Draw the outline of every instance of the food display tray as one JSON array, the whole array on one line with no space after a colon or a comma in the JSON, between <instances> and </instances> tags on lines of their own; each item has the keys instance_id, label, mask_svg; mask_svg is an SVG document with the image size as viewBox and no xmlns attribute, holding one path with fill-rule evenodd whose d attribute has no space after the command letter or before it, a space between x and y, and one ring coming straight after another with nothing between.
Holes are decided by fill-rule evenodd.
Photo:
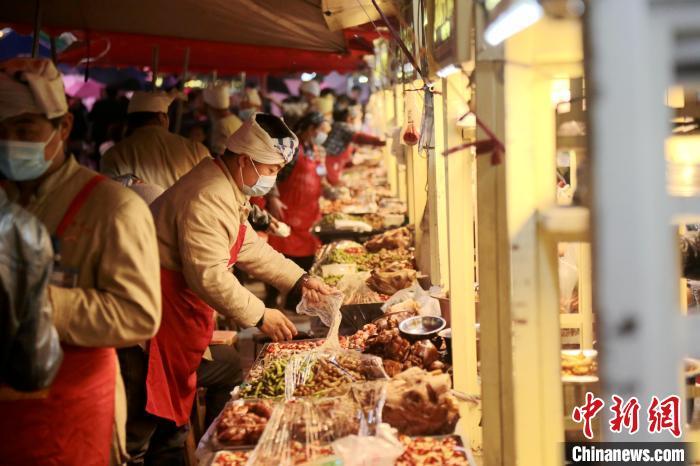
<instances>
[{"instance_id":1,"label":"food display tray","mask_svg":"<svg viewBox=\"0 0 700 466\"><path fill-rule=\"evenodd\" d=\"M211 461L207 464L210 466L220 466L222 463L219 462L221 457L227 454L232 453L236 455L243 455L247 451L236 450L238 451L218 451L212 456ZM243 459L240 464L243 465L247 465L247 455L244 461ZM246 453L251 453L249 451Z\"/></svg>"},{"instance_id":2,"label":"food display tray","mask_svg":"<svg viewBox=\"0 0 700 466\"><path fill-rule=\"evenodd\" d=\"M216 431L219 421L225 410L232 404L251 404L261 402L261 401L267 403L271 409L274 407L275 401L271 399L260 400L256 399L241 399L239 400L233 400L228 402L222 411L211 424L207 430L207 434L210 440L210 444L213 451L229 451L250 450L254 449L257 443L240 445L229 444L219 441Z\"/></svg>"},{"instance_id":3,"label":"food display tray","mask_svg":"<svg viewBox=\"0 0 700 466\"><path fill-rule=\"evenodd\" d=\"M411 440L422 439L426 439L443 440L449 438L455 439L456 444L455 451L463 457L465 464L469 464L468 456L461 436L454 434L450 434L446 435L442 435L430 436L426 435L422 436L410 436ZM415 463L420 465L424 463L422 463Z\"/></svg>"}]
</instances>

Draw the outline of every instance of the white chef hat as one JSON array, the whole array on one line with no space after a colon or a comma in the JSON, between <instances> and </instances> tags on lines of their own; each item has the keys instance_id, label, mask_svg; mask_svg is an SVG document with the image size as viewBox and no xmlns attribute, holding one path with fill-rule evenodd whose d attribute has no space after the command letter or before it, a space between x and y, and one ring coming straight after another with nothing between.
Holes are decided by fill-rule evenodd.
<instances>
[{"instance_id":1,"label":"white chef hat","mask_svg":"<svg viewBox=\"0 0 700 466\"><path fill-rule=\"evenodd\" d=\"M16 58L0 63L0 120L26 113L36 113L44 115L50 119L67 114L68 108L63 82L60 74L53 63L49 59Z\"/></svg>"},{"instance_id":2,"label":"white chef hat","mask_svg":"<svg viewBox=\"0 0 700 466\"><path fill-rule=\"evenodd\" d=\"M262 101L259 94L258 90L254 88L247 88L245 91L245 101L252 106L262 107Z\"/></svg>"},{"instance_id":3,"label":"white chef hat","mask_svg":"<svg viewBox=\"0 0 700 466\"><path fill-rule=\"evenodd\" d=\"M135 91L129 103L127 111L128 114L139 112L164 113L168 114L168 108L174 99L174 95L161 91L148 92L142 91Z\"/></svg>"},{"instance_id":4,"label":"white chef hat","mask_svg":"<svg viewBox=\"0 0 700 466\"><path fill-rule=\"evenodd\" d=\"M303 82L300 86L300 93L305 92L313 95L317 97L320 96L320 84L314 80Z\"/></svg>"},{"instance_id":5,"label":"white chef hat","mask_svg":"<svg viewBox=\"0 0 700 466\"><path fill-rule=\"evenodd\" d=\"M268 113L256 113L243 123L241 127L228 138L226 145L227 149L234 153L247 155L256 162L273 165L290 163L298 148L298 138L287 126L282 119ZM272 136L265 130L263 126L271 129Z\"/></svg>"},{"instance_id":6,"label":"white chef hat","mask_svg":"<svg viewBox=\"0 0 700 466\"><path fill-rule=\"evenodd\" d=\"M225 84L214 84L204 90L203 94L203 98L206 104L216 109L228 109L230 105L229 94L229 87Z\"/></svg>"}]
</instances>

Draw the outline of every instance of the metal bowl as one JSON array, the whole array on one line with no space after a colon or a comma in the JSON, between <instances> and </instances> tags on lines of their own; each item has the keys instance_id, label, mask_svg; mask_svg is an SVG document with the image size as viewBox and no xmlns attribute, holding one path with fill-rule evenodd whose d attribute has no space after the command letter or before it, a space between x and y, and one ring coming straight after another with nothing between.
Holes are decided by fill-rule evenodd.
<instances>
[{"instance_id":1,"label":"metal bowl","mask_svg":"<svg viewBox=\"0 0 700 466\"><path fill-rule=\"evenodd\" d=\"M412 340L431 338L437 335L446 325L446 321L442 317L424 316L417 316L406 319L399 324L399 329L402 335Z\"/></svg>"}]
</instances>

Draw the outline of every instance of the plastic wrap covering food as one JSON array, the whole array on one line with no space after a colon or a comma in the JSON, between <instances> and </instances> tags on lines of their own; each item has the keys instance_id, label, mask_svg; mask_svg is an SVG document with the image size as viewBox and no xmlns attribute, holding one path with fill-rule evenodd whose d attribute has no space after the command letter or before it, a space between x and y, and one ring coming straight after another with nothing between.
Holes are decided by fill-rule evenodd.
<instances>
[{"instance_id":1,"label":"plastic wrap covering food","mask_svg":"<svg viewBox=\"0 0 700 466\"><path fill-rule=\"evenodd\" d=\"M236 400L227 404L215 421L215 434L213 438L213 444L216 449L222 449L253 448L259 440L272 413L272 404L263 400Z\"/></svg>"},{"instance_id":2,"label":"plastic wrap covering food","mask_svg":"<svg viewBox=\"0 0 700 466\"><path fill-rule=\"evenodd\" d=\"M52 272L53 252L49 234L41 222L35 217L17 205L8 201L2 189L0 189L0 315L0 320L5 323L0 330L0 381L17 390L30 391L46 388L51 384L61 364L62 352L57 333L52 323L50 306L47 291Z\"/></svg>"},{"instance_id":3,"label":"plastic wrap covering food","mask_svg":"<svg viewBox=\"0 0 700 466\"><path fill-rule=\"evenodd\" d=\"M383 296L370 289L367 285L366 282L370 275L367 271L353 274L345 275L338 281L336 286L345 296L343 303L344 305L355 304L361 304L378 303L383 302Z\"/></svg>"},{"instance_id":4,"label":"plastic wrap covering food","mask_svg":"<svg viewBox=\"0 0 700 466\"><path fill-rule=\"evenodd\" d=\"M415 309L419 315L428 316L441 316L440 302L430 294L433 292L438 293L442 290L438 286L430 291L424 291L416 282L413 286L399 291L390 297L382 307L383 312L390 313Z\"/></svg>"},{"instance_id":5,"label":"plastic wrap covering food","mask_svg":"<svg viewBox=\"0 0 700 466\"><path fill-rule=\"evenodd\" d=\"M377 435L373 436L352 435L336 440L333 444L333 451L341 458L343 466L393 466L395 462L404 452L405 448L401 441L397 438L393 430L385 424L378 425Z\"/></svg>"},{"instance_id":6,"label":"plastic wrap covering food","mask_svg":"<svg viewBox=\"0 0 700 466\"><path fill-rule=\"evenodd\" d=\"M275 358L267 358L263 359L262 364L252 369L245 381L240 388L239 393L242 398L251 399L265 398L266 399L283 397L285 393L285 370L291 356Z\"/></svg>"},{"instance_id":7,"label":"plastic wrap covering food","mask_svg":"<svg viewBox=\"0 0 700 466\"><path fill-rule=\"evenodd\" d=\"M335 440L348 435L348 418L342 415L342 404L334 404L325 399L321 402L314 402L307 400L298 400L277 405L274 410L266 428L255 450L250 454L247 466L290 466L308 463L317 464L320 459L330 457L334 454L330 444Z\"/></svg>"},{"instance_id":8,"label":"plastic wrap covering food","mask_svg":"<svg viewBox=\"0 0 700 466\"><path fill-rule=\"evenodd\" d=\"M376 380L388 378L383 368L381 359L370 355L364 355L355 351L338 349L340 350L324 350L314 351L293 356L287 365L285 373L285 395L287 399L312 396L318 397L327 396L335 396L348 393L352 384L369 380Z\"/></svg>"}]
</instances>

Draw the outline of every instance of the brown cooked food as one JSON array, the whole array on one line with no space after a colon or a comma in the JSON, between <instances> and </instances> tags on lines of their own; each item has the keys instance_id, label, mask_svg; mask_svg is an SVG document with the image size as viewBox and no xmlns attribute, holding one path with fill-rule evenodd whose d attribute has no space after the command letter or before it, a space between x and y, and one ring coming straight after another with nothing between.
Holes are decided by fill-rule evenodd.
<instances>
[{"instance_id":1,"label":"brown cooked food","mask_svg":"<svg viewBox=\"0 0 700 466\"><path fill-rule=\"evenodd\" d=\"M383 249L392 250L402 248L407 248L412 245L413 239L411 231L406 226L401 228L393 229L374 237L365 243L365 248L370 252L377 252Z\"/></svg>"},{"instance_id":2,"label":"brown cooked food","mask_svg":"<svg viewBox=\"0 0 700 466\"><path fill-rule=\"evenodd\" d=\"M398 291L408 288L415 282L418 273L414 270L403 268L395 271L385 271L376 269L371 272L371 276L367 279L366 283L370 289L379 293L391 296Z\"/></svg>"},{"instance_id":3,"label":"brown cooked food","mask_svg":"<svg viewBox=\"0 0 700 466\"><path fill-rule=\"evenodd\" d=\"M562 375L577 376L582 376L597 375L597 361L595 357L586 355L582 352L574 354L570 354L562 353L561 357L562 359Z\"/></svg>"},{"instance_id":4,"label":"brown cooked food","mask_svg":"<svg viewBox=\"0 0 700 466\"><path fill-rule=\"evenodd\" d=\"M223 410L216 427L216 433L217 439L222 445L232 446L255 445L259 439L271 415L271 408L268 403L261 401L239 404L236 403L230 404Z\"/></svg>"},{"instance_id":5,"label":"brown cooked food","mask_svg":"<svg viewBox=\"0 0 700 466\"><path fill-rule=\"evenodd\" d=\"M388 423L402 434L414 436L419 435L439 435L452 433L459 418L459 412L456 400L450 393L451 387L450 375L430 373L418 368L411 368L395 376L388 384L386 401L383 410L383 421Z\"/></svg>"}]
</instances>

